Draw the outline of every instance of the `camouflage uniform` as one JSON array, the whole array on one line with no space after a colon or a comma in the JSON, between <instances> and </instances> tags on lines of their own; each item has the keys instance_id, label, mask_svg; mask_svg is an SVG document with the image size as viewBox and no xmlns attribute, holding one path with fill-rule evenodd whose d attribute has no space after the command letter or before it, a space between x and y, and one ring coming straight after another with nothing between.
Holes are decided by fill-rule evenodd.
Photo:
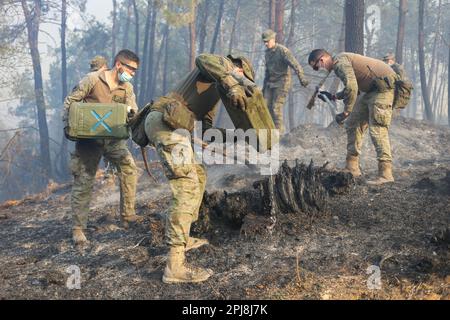
<instances>
[{"instance_id":1,"label":"camouflage uniform","mask_svg":"<svg viewBox=\"0 0 450 320\"><path fill-rule=\"evenodd\" d=\"M197 120L202 122L204 130L211 128L216 112L218 103L221 98L225 104L230 103L226 96L226 89L239 83L230 75L235 67L230 59L216 55L202 54L196 60L197 67L192 71L179 83L175 89L166 96L158 99L154 104L150 113L146 118L145 130L150 142L156 149L164 165L165 173L169 181L173 195L172 203L167 221L166 234L166 241L171 246L185 246L188 240L191 223L195 222L198 217L198 212L204 193L206 181L206 172L204 166L193 162L194 156L190 139L177 133L163 121L162 117L165 106L175 99L185 105L194 113ZM182 146L182 162L178 163L173 157L172 149Z\"/></svg>"},{"instance_id":2,"label":"camouflage uniform","mask_svg":"<svg viewBox=\"0 0 450 320\"><path fill-rule=\"evenodd\" d=\"M334 64L333 69L338 77L341 79L345 87L342 91L336 94L337 98L344 100L345 107L345 111L351 113L345 124L348 138L347 147L347 156L359 156L361 152L363 137L369 127L369 132L377 153L377 159L380 161L392 162L392 158L388 130L391 122L392 114L392 107L394 96L394 87L387 88L382 92L373 87L373 80L376 76L381 77L388 77L393 82L396 76L394 71L386 64L382 61L352 53L345 52L333 57Z\"/></svg>"},{"instance_id":3,"label":"camouflage uniform","mask_svg":"<svg viewBox=\"0 0 450 320\"><path fill-rule=\"evenodd\" d=\"M275 126L280 130L280 134L284 133L283 109L287 96L291 86L291 76L289 66L293 69L302 85L306 86L307 82L304 77L304 73L302 68L289 49L282 45L276 44L274 48L266 50L265 59L266 68L263 89L265 99L266 97L267 104L274 120Z\"/></svg>"},{"instance_id":4,"label":"camouflage uniform","mask_svg":"<svg viewBox=\"0 0 450 320\"><path fill-rule=\"evenodd\" d=\"M101 156L103 156L114 164L118 169L120 184L120 211L123 219L135 216L135 198L137 179L137 168L133 158L126 145L126 140L106 139L85 139L76 141L75 151L72 155L70 164L74 180L71 199L74 222L74 228L86 229L90 202L97 169ZM118 87L111 91L105 79L105 71L89 73L67 97L64 102L63 122L67 128L68 112L71 102L108 103L116 102L128 104L133 110L138 111L132 86L128 83L119 83Z\"/></svg>"}]
</instances>

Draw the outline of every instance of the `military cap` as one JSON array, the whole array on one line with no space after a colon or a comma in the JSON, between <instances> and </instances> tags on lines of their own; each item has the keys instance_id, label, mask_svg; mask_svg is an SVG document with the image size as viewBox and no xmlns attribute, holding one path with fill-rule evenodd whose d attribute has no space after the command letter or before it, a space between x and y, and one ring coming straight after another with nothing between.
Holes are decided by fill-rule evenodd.
<instances>
[{"instance_id":1,"label":"military cap","mask_svg":"<svg viewBox=\"0 0 450 320\"><path fill-rule=\"evenodd\" d=\"M107 61L105 57L98 55L97 54L90 62L90 71L92 72L97 71L102 67L107 65Z\"/></svg>"},{"instance_id":2,"label":"military cap","mask_svg":"<svg viewBox=\"0 0 450 320\"><path fill-rule=\"evenodd\" d=\"M392 53L388 53L383 57L383 61L394 60L395 60L395 55Z\"/></svg>"},{"instance_id":3,"label":"military cap","mask_svg":"<svg viewBox=\"0 0 450 320\"><path fill-rule=\"evenodd\" d=\"M253 81L254 81L254 70L251 63L249 59L244 56L234 54L231 54L227 55L227 59L228 58L233 61L233 60L237 60L241 62L243 70L244 73L247 78Z\"/></svg>"},{"instance_id":4,"label":"military cap","mask_svg":"<svg viewBox=\"0 0 450 320\"><path fill-rule=\"evenodd\" d=\"M265 42L275 38L276 37L276 33L273 30L269 29L265 31L262 34L262 40Z\"/></svg>"}]
</instances>

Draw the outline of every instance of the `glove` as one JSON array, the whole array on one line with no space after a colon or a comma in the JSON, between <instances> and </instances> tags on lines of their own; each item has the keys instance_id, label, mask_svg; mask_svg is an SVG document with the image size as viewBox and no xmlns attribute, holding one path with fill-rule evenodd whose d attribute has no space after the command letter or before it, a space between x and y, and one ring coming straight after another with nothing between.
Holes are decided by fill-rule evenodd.
<instances>
[{"instance_id":1,"label":"glove","mask_svg":"<svg viewBox=\"0 0 450 320\"><path fill-rule=\"evenodd\" d=\"M336 100L336 96L326 91L320 91L319 95L318 93L318 98L325 102L326 102L326 100L324 96L326 96L330 101L334 101Z\"/></svg>"},{"instance_id":2,"label":"glove","mask_svg":"<svg viewBox=\"0 0 450 320\"><path fill-rule=\"evenodd\" d=\"M347 113L344 112L337 114L335 118L336 122L340 125L344 124L343 123L348 117L350 113Z\"/></svg>"},{"instance_id":3,"label":"glove","mask_svg":"<svg viewBox=\"0 0 450 320\"><path fill-rule=\"evenodd\" d=\"M306 88L309 84L309 81L305 79L301 78L302 79L299 79L301 85Z\"/></svg>"},{"instance_id":4,"label":"glove","mask_svg":"<svg viewBox=\"0 0 450 320\"><path fill-rule=\"evenodd\" d=\"M254 93L254 89L256 88L256 85L248 85L250 86L245 86L244 89L245 93L247 97L252 97Z\"/></svg>"},{"instance_id":5,"label":"glove","mask_svg":"<svg viewBox=\"0 0 450 320\"><path fill-rule=\"evenodd\" d=\"M237 80L239 84L243 86L245 93L247 97L251 97L252 96L254 92L254 88L256 88L257 87L255 83L249 79L244 76L245 75L240 74L235 71L234 70L231 74L235 80Z\"/></svg>"},{"instance_id":6,"label":"glove","mask_svg":"<svg viewBox=\"0 0 450 320\"><path fill-rule=\"evenodd\" d=\"M227 96L231 101L232 105L244 111L246 110L246 96L244 90L239 86L237 85L231 88L230 88L227 94Z\"/></svg>"},{"instance_id":7,"label":"glove","mask_svg":"<svg viewBox=\"0 0 450 320\"><path fill-rule=\"evenodd\" d=\"M135 110L133 109L130 108L132 107L127 107L131 109L128 110L127 116L128 120L131 120L136 114Z\"/></svg>"}]
</instances>

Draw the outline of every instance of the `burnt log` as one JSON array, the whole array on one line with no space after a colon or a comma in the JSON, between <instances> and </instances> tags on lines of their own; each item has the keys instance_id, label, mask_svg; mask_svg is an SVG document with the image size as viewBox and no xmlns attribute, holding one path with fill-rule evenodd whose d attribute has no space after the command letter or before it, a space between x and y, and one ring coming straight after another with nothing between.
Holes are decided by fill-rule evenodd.
<instances>
[{"instance_id":1,"label":"burnt log","mask_svg":"<svg viewBox=\"0 0 450 320\"><path fill-rule=\"evenodd\" d=\"M229 193L227 191L205 194L200 211L199 221L193 225L193 233L204 233L210 230L211 222L227 223L233 228L239 229L249 225L249 221L262 220L268 229L272 230L279 214L303 214L309 217L316 217L327 212L329 197L346 193L355 182L353 176L349 173L326 170L326 165L317 168L312 161L308 166L296 160L294 166L290 167L287 161L283 162L278 173L260 180L256 181L252 185L237 192Z\"/></svg>"}]
</instances>

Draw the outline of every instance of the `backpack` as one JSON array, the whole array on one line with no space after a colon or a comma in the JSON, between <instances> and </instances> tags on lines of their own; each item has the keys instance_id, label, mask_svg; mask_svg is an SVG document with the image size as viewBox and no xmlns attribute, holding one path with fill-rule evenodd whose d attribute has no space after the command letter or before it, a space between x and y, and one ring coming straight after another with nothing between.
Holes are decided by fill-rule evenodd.
<instances>
[{"instance_id":1,"label":"backpack","mask_svg":"<svg viewBox=\"0 0 450 320\"><path fill-rule=\"evenodd\" d=\"M144 106L133 118L129 120L128 125L131 130L132 139L135 143L141 147L147 146L149 142L148 138L145 132L145 120L147 116L150 112L153 104L153 100L152 102Z\"/></svg>"},{"instance_id":2,"label":"backpack","mask_svg":"<svg viewBox=\"0 0 450 320\"><path fill-rule=\"evenodd\" d=\"M414 88L412 82L409 81L404 79L398 79L395 83L393 109L404 109L408 104L410 100L412 92Z\"/></svg>"}]
</instances>

